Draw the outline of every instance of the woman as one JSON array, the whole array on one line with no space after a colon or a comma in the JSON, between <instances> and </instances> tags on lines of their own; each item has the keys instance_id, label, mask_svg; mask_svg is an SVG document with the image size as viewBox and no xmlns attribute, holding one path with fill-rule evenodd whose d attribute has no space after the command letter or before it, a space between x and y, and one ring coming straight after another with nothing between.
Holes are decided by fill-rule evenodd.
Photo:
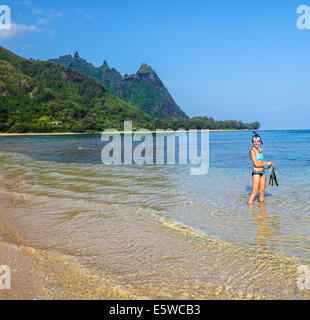
<instances>
[{"instance_id":1,"label":"woman","mask_svg":"<svg viewBox=\"0 0 310 320\"><path fill-rule=\"evenodd\" d=\"M255 135L252 139L253 147L250 151L250 156L253 162L254 166L252 174L253 191L252 192L249 199L249 205L253 204L258 192L259 189L260 191L260 201L264 203L264 199L266 184L266 174L264 168L266 166L271 166L274 164L271 162L264 162L264 157L260 150L260 148L261 138L257 135Z\"/></svg>"}]
</instances>

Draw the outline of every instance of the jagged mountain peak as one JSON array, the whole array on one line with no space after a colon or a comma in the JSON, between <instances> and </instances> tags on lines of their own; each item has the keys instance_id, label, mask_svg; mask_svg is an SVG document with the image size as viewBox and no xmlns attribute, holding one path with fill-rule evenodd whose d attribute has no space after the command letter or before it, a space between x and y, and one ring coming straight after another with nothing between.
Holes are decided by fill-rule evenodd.
<instances>
[{"instance_id":1,"label":"jagged mountain peak","mask_svg":"<svg viewBox=\"0 0 310 320\"><path fill-rule=\"evenodd\" d=\"M154 73L155 75L155 71L147 64L145 63L142 63L140 68L137 73Z\"/></svg>"},{"instance_id":2,"label":"jagged mountain peak","mask_svg":"<svg viewBox=\"0 0 310 320\"><path fill-rule=\"evenodd\" d=\"M106 60L105 59L101 67L97 68L82 58L77 59L64 57L66 58L61 57L58 59L52 59L51 61L62 65L66 67L70 67L80 72L94 77L103 83L108 90L115 95L130 104L137 107L148 114L155 118L180 117L188 118L187 116L175 102L165 86L160 79L156 72L146 63L142 63L136 74L122 76L115 68L110 68Z\"/></svg>"},{"instance_id":3,"label":"jagged mountain peak","mask_svg":"<svg viewBox=\"0 0 310 320\"><path fill-rule=\"evenodd\" d=\"M61 60L37 61L19 57L12 52L0 46L0 132L15 132L19 133L32 132L79 132L94 131L101 132L105 129L110 128L112 123L117 129L122 127L124 119L133 120L138 127L151 127L151 118L136 107L129 104L107 91L103 84L92 77L76 71L77 67L83 67L85 71L98 70L85 63L83 59L74 59L71 55L63 57ZM54 122L63 123L57 127ZM68 64L65 68L61 63ZM68 67L72 62L72 68Z\"/></svg>"}]
</instances>

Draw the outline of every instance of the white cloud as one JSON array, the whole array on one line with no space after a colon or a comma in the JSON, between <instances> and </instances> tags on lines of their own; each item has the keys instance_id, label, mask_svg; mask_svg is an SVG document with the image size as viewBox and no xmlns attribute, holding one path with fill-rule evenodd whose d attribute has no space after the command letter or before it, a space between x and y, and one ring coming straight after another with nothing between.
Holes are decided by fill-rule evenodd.
<instances>
[{"instance_id":1,"label":"white cloud","mask_svg":"<svg viewBox=\"0 0 310 320\"><path fill-rule=\"evenodd\" d=\"M55 31L51 29L43 29L33 25L17 24L13 22L11 25L11 29L9 30L0 30L0 39L14 39L20 36L31 33L46 33L49 37L53 37L55 35Z\"/></svg>"},{"instance_id":2,"label":"white cloud","mask_svg":"<svg viewBox=\"0 0 310 320\"><path fill-rule=\"evenodd\" d=\"M36 22L41 25L44 24L48 24L52 22L55 18L61 18L63 15L64 14L60 11L49 10L46 16L42 18L41 18Z\"/></svg>"},{"instance_id":3,"label":"white cloud","mask_svg":"<svg viewBox=\"0 0 310 320\"><path fill-rule=\"evenodd\" d=\"M13 23L12 22L10 30L0 30L0 39L13 39L27 34L34 33L41 33L46 35L51 38L56 34L55 30L48 28L41 28L34 25L30 25ZM62 17L63 16L62 12L53 10L49 10L44 17L41 18L36 22L41 25L45 24L49 24L53 19ZM15 5L20 5L28 7L31 9L33 15L43 15L43 10L37 7L29 0L21 0L19 1L15 1ZM24 16L21 12L18 16Z\"/></svg>"},{"instance_id":4,"label":"white cloud","mask_svg":"<svg viewBox=\"0 0 310 320\"><path fill-rule=\"evenodd\" d=\"M32 9L32 13L35 15L39 15L43 13L43 9L42 11L41 9L34 6L31 1L27 0L23 0L25 1L15 1L15 4L18 5L22 5L27 7L31 7Z\"/></svg>"},{"instance_id":5,"label":"white cloud","mask_svg":"<svg viewBox=\"0 0 310 320\"><path fill-rule=\"evenodd\" d=\"M81 15L85 17L87 19L92 20L96 18L90 15L86 12L85 11L80 9L76 9L76 13L79 15Z\"/></svg>"}]
</instances>

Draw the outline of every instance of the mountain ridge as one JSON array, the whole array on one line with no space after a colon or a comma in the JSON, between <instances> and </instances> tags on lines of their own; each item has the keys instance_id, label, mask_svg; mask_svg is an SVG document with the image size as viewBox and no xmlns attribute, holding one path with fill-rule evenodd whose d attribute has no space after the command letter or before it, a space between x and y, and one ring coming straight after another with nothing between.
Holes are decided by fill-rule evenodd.
<instances>
[{"instance_id":1,"label":"mountain ridge","mask_svg":"<svg viewBox=\"0 0 310 320\"><path fill-rule=\"evenodd\" d=\"M115 68L110 68L107 61L105 59L101 67L96 67L85 59L81 58L78 52L76 52L73 57L71 54L48 60L53 63L61 65L65 67L70 67L78 71L96 78L104 84L110 92L128 103L137 107L148 114L153 118L171 118L173 117L188 118L186 114L176 103L156 72L146 63L142 63L136 74L127 75L126 73L123 77Z\"/></svg>"},{"instance_id":2,"label":"mountain ridge","mask_svg":"<svg viewBox=\"0 0 310 320\"><path fill-rule=\"evenodd\" d=\"M73 132L100 131L111 128L122 129L125 120L131 120L141 127L152 128L152 119L146 113L114 96L105 88L103 84L94 78L83 74L72 69L56 65L50 62L38 61L21 57L0 46L0 132L56 132L60 131ZM52 125L60 122L62 126Z\"/></svg>"},{"instance_id":3,"label":"mountain ridge","mask_svg":"<svg viewBox=\"0 0 310 320\"><path fill-rule=\"evenodd\" d=\"M142 128L153 130L160 129L168 129L177 130L181 128L187 130L191 129L242 130L257 130L260 126L260 122L248 123L232 120L218 121L206 116L190 118L181 117L165 118L153 118L138 108L122 100L110 93L102 83L94 77L86 75L71 68L67 68L48 61L43 61L23 58L0 46L0 132L11 133L39 133L62 132L101 132L106 129L112 129L122 130L124 126L124 121L134 121L133 129ZM136 82L141 83L141 78L146 77L149 82L157 82L156 73L147 65L143 63L135 75L125 75L129 83ZM114 69L109 68L105 60L101 67L110 71L111 85L116 75L123 77ZM91 70L96 70L92 65L82 64ZM77 52L75 62L81 59ZM143 85L147 85L146 81L142 81Z\"/></svg>"}]
</instances>

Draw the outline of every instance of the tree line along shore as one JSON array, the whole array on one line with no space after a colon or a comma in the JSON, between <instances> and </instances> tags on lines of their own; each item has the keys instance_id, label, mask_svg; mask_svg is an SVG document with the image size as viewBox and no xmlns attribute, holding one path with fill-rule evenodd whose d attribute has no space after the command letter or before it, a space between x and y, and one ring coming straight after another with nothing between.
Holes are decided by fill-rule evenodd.
<instances>
[{"instance_id":1,"label":"tree line along shore","mask_svg":"<svg viewBox=\"0 0 310 320\"><path fill-rule=\"evenodd\" d=\"M93 73L88 74L78 71L79 67L84 66L86 62L77 55L71 63L75 68L68 68L56 61L42 61L23 58L0 46L0 133L90 133L101 132L107 129L124 130L124 121L134 121L133 131L142 128L154 131L158 129L168 129L177 130L181 128L187 130L191 129L228 130L257 130L260 126L260 122L247 123L231 120L219 121L207 116L201 116L190 118L175 103L168 91L152 68L143 63L136 75L121 77L117 80L112 78L115 87L107 88L106 84L98 80ZM102 75L106 78L117 70L108 68L106 61L102 68ZM119 88L123 88L126 83L125 89L117 96L110 91L120 92Z\"/></svg>"}]
</instances>

